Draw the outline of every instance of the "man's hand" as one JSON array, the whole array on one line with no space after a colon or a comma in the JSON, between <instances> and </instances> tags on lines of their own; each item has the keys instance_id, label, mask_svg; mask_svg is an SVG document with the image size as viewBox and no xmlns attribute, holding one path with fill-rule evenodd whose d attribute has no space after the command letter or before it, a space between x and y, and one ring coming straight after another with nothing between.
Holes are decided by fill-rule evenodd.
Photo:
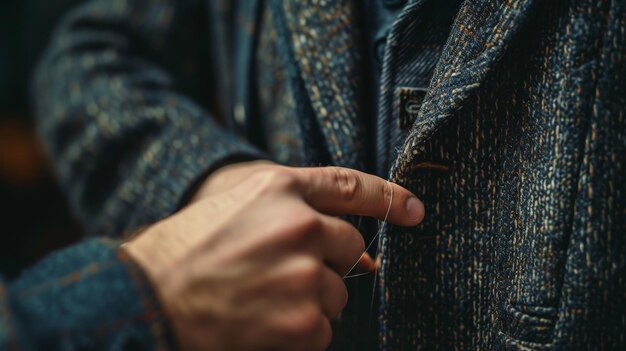
<instances>
[{"instance_id":1,"label":"man's hand","mask_svg":"<svg viewBox=\"0 0 626 351\"><path fill-rule=\"evenodd\" d=\"M192 198L191 202L197 201L203 198L219 193L223 192L236 186L254 173L275 169L275 167L282 167L272 162L265 160L259 160L257 161L243 162L227 165L216 170L203 182Z\"/></svg>"},{"instance_id":2,"label":"man's hand","mask_svg":"<svg viewBox=\"0 0 626 351\"><path fill-rule=\"evenodd\" d=\"M398 225L410 226L418 224L424 216L424 206L406 189L373 176L353 170L333 167L317 168L291 168L267 164L252 163L255 169L237 179L234 174L223 179L231 184L220 191L212 190L175 215L158 223L124 247L146 272L154 284L181 347L186 350L299 349L325 349L331 340L330 321L338 315L347 302L347 292L342 278L363 253L364 243L362 236L352 225L333 216L345 214L367 215L382 219L387 211L393 186L393 200L388 220ZM374 266L370 257L364 256L368 266Z\"/></svg>"}]
</instances>

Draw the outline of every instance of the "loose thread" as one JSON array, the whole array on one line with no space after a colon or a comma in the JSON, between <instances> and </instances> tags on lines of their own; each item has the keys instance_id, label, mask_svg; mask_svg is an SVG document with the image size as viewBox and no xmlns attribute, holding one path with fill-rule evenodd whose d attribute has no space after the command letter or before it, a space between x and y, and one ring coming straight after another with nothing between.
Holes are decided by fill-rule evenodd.
<instances>
[{"instance_id":1,"label":"loose thread","mask_svg":"<svg viewBox=\"0 0 626 351\"><path fill-rule=\"evenodd\" d=\"M380 235L388 218L392 206L393 200L393 187L389 181L386 181L390 189L390 199L388 207L385 215L383 220L379 226L376 234L371 240L360 257L357 260L343 278L344 279L348 279L357 277L369 274L370 272L361 273L350 275L350 274L358 264L365 253L367 253L370 248ZM377 246L376 254L374 259L377 260L378 250ZM377 267L376 272L377 274Z\"/></svg>"},{"instance_id":2,"label":"loose thread","mask_svg":"<svg viewBox=\"0 0 626 351\"><path fill-rule=\"evenodd\" d=\"M378 277L378 270L376 270L372 287L369 310L368 315L368 335L372 335L372 325L374 309L374 302L376 298L376 292Z\"/></svg>"},{"instance_id":3,"label":"loose thread","mask_svg":"<svg viewBox=\"0 0 626 351\"><path fill-rule=\"evenodd\" d=\"M379 237L379 242L376 249L375 257L376 267L372 289L370 302L368 320L368 335L371 335L372 322L372 318L374 310L374 301L376 297L376 289L378 280L379 272L378 267L380 263L379 258L380 260L379 254L380 246L381 248L380 235ZM379 230L381 232L384 227L384 222Z\"/></svg>"},{"instance_id":4,"label":"loose thread","mask_svg":"<svg viewBox=\"0 0 626 351\"><path fill-rule=\"evenodd\" d=\"M368 275L372 272L364 272L355 274L351 275L348 275L343 278L345 279L354 278L366 275Z\"/></svg>"},{"instance_id":5,"label":"loose thread","mask_svg":"<svg viewBox=\"0 0 626 351\"><path fill-rule=\"evenodd\" d=\"M389 181L386 181L390 189L390 201L386 213L382 222L380 222L376 233L369 243L360 257L352 266L343 278L345 280L350 278L354 278L370 274L371 272L358 273L350 275L350 274L358 264L363 256L367 253L375 241L381 237L381 233L384 228L390 212L393 201L393 187ZM368 335L371 335L373 309L376 290L376 285L378 277L378 262L379 264L378 252L381 245L377 245L375 257L376 263L374 282L372 288L372 293L370 301L367 326L368 331ZM361 223L362 217L359 217L357 225L357 229L361 230Z\"/></svg>"}]
</instances>

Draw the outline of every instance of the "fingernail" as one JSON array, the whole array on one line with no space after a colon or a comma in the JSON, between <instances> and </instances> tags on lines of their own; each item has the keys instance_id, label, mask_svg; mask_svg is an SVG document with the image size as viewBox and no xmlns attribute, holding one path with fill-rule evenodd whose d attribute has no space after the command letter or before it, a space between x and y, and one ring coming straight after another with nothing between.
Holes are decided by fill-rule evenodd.
<instances>
[{"instance_id":1,"label":"fingernail","mask_svg":"<svg viewBox=\"0 0 626 351\"><path fill-rule=\"evenodd\" d=\"M409 197L406 202L406 208L409 219L420 223L423 218L424 214L424 205L420 200L415 197Z\"/></svg>"},{"instance_id":2,"label":"fingernail","mask_svg":"<svg viewBox=\"0 0 626 351\"><path fill-rule=\"evenodd\" d=\"M371 257L366 251L362 256L361 262L363 262L365 267L362 267L365 269L370 272L372 272L376 270L376 266L373 259Z\"/></svg>"}]
</instances>

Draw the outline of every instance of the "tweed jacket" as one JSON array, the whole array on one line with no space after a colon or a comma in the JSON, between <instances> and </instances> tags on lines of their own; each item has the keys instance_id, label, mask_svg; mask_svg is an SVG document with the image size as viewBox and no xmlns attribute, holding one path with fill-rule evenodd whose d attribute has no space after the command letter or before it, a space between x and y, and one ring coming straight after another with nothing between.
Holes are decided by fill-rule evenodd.
<instances>
[{"instance_id":1,"label":"tweed jacket","mask_svg":"<svg viewBox=\"0 0 626 351\"><path fill-rule=\"evenodd\" d=\"M619 0L467 0L461 4L425 96L416 96L413 57L423 48L414 44L420 32L422 0L409 0L388 35L381 79L379 111L368 111L366 90L368 66L363 49L358 1L319 1L92 0L69 15L57 33L36 75L34 95L42 135L73 206L93 235L117 236L169 215L182 206L199 182L215 169L227 163L264 157L289 165L336 165L367 170L402 184L423 199L427 213L425 221L414 229L384 225L379 248L382 260L374 309L368 314L370 299L361 293L374 283L351 283L351 300L336 331L336 348L400 350L530 350L624 349L626 345L626 67L626 2ZM406 128L403 146L396 149L385 135L397 128ZM387 150L388 160L373 160L373 150ZM379 121L375 131L365 117L375 115ZM376 335L376 344L362 342Z\"/></svg>"}]
</instances>

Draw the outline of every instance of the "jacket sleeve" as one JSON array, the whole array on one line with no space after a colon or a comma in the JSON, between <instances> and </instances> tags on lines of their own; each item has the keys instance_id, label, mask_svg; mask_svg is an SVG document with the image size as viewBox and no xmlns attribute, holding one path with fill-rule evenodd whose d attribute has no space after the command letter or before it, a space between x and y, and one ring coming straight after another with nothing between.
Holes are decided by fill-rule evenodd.
<instances>
[{"instance_id":1,"label":"jacket sleeve","mask_svg":"<svg viewBox=\"0 0 626 351\"><path fill-rule=\"evenodd\" d=\"M179 208L191 191L211 170L230 162L263 158L259 151L236 136L220 127L215 114L208 113L218 93L211 82L211 56L208 51L207 12L203 0L91 0L69 14L61 24L35 74L33 94L40 133L54 164L63 189L69 196L72 206L91 234L102 236L118 235L151 223L170 214Z\"/></svg>"},{"instance_id":2,"label":"jacket sleeve","mask_svg":"<svg viewBox=\"0 0 626 351\"><path fill-rule=\"evenodd\" d=\"M165 350L173 348L172 338L154 294L142 272L119 247L119 242L111 239L92 239L50 255L41 261L14 281L7 283L0 278L0 350Z\"/></svg>"}]
</instances>

